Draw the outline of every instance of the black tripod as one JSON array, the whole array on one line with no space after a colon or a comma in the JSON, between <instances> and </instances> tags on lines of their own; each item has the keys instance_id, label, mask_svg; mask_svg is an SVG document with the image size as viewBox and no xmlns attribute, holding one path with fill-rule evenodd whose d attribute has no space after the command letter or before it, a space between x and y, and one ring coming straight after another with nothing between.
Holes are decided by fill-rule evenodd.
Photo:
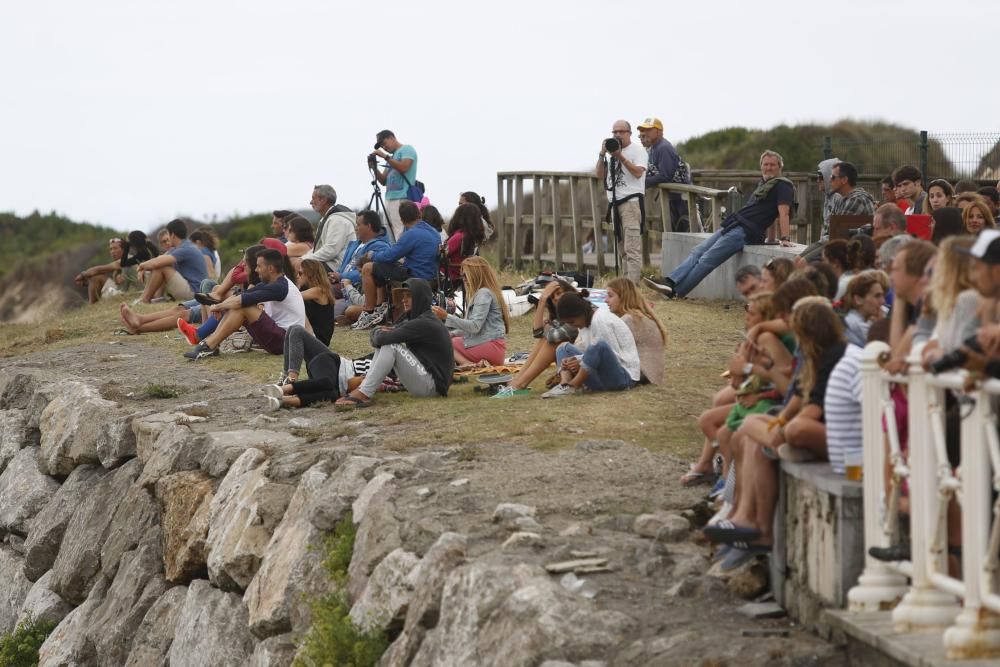
<instances>
[{"instance_id":1,"label":"black tripod","mask_svg":"<svg viewBox=\"0 0 1000 667\"><path fill-rule=\"evenodd\" d=\"M616 186L617 175L615 172L615 168L621 169L621 164L613 157L606 159L606 177L611 184L610 188L605 183L605 189L612 193L612 200L608 208L607 220L611 225L611 234L613 238L613 244L615 268L615 273L616 277L620 277L620 270L618 248L618 231L620 224L616 222L617 207ZM595 238L595 242L599 239Z\"/></svg>"},{"instance_id":2,"label":"black tripod","mask_svg":"<svg viewBox=\"0 0 1000 667\"><path fill-rule=\"evenodd\" d=\"M367 210L373 210L378 214L384 215L387 233L393 244L397 241L389 219L389 213L382 196L378 176L378 169L377 165L374 161L369 163L369 168L373 175L373 178L370 183L373 187L373 191L367 206Z\"/></svg>"}]
</instances>

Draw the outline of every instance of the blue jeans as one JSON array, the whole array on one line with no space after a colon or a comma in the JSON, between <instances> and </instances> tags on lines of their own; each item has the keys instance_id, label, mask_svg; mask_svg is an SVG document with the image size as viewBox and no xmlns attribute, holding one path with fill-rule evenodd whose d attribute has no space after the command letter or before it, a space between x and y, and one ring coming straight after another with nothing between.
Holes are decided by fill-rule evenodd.
<instances>
[{"instance_id":1,"label":"blue jeans","mask_svg":"<svg viewBox=\"0 0 1000 667\"><path fill-rule=\"evenodd\" d=\"M593 391L618 391L631 388L635 383L620 363L608 344L603 341L598 341L586 349L582 354L581 367L588 372L588 376L584 382L585 386ZM569 343L563 343L556 349L556 357L557 367L561 367L562 361L567 358L581 355L581 350Z\"/></svg>"},{"instance_id":2,"label":"blue jeans","mask_svg":"<svg viewBox=\"0 0 1000 667\"><path fill-rule=\"evenodd\" d=\"M668 276L674 283L674 292L676 296L683 297L695 288L706 276L732 256L741 251L746 243L746 230L741 226L735 225L727 230L719 229L695 248L687 258Z\"/></svg>"}]
</instances>

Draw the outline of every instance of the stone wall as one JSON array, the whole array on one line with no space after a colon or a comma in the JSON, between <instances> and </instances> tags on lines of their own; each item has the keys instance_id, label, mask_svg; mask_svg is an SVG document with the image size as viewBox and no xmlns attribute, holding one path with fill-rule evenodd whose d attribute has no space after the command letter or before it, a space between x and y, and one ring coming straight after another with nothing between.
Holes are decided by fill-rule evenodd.
<instances>
[{"instance_id":1,"label":"stone wall","mask_svg":"<svg viewBox=\"0 0 1000 667\"><path fill-rule=\"evenodd\" d=\"M205 404L189 404L168 412L132 411L102 397L91 380L55 376L51 371L0 368L0 581L0 633L8 632L29 613L59 623L40 651L40 665L256 665L290 665L298 640L310 625L309 597L327 593L331 584L322 566L324 536L352 510L358 531L348 584L356 623L387 628L393 641L382 665L478 665L487 656L505 655L510 665L537 665L540 656L581 661L605 654L638 625L623 612L596 608L593 602L564 588L540 566L507 560L502 553L470 558L466 535L444 530L433 518L420 516L420 491L404 499L399 484L440 465L441 454L425 452L412 456L367 455L363 436L340 447L312 446L306 438L271 430L198 431L207 416ZM529 544L534 510L511 504L497 514L497 525L519 530L515 544ZM456 494L466 492L467 479L446 486ZM409 519L400 518L403 507L413 510Z\"/></svg>"}]
</instances>

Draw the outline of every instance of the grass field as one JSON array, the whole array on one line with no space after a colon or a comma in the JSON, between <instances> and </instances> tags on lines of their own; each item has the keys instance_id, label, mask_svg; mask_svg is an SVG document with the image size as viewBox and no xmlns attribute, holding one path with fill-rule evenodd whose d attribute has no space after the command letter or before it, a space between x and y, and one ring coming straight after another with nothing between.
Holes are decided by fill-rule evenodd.
<instances>
[{"instance_id":1,"label":"grass field","mask_svg":"<svg viewBox=\"0 0 1000 667\"><path fill-rule=\"evenodd\" d=\"M692 300L667 302L649 290L645 293L668 330L665 381L661 387L646 386L622 393L599 393L542 402L538 397L544 390L544 375L532 385L532 395L497 401L475 391L476 381L454 384L447 400L413 399L404 393L378 396L375 406L364 411L364 420L383 426L402 449L411 444L490 445L512 442L530 444L539 448L560 448L584 439L620 439L687 458L696 454L701 438L694 418L710 404L712 394L722 385L719 375L739 337L743 310L733 303ZM118 326L118 299L54 315L49 323L29 325L0 325L0 361L52 349L69 349L80 344L114 340L110 335ZM256 352L211 358L197 363L246 375L248 385L275 381L281 370L280 358ZM371 352L367 333L337 328L330 348L350 358ZM180 356L189 346L174 332L125 338L129 345L145 344L177 351L177 364L191 364ZM508 353L531 350L531 314L515 318L508 339ZM523 277L506 272L502 277L505 284L517 284ZM139 313L160 310L164 305L140 306ZM328 405L313 409L332 410Z\"/></svg>"}]
</instances>

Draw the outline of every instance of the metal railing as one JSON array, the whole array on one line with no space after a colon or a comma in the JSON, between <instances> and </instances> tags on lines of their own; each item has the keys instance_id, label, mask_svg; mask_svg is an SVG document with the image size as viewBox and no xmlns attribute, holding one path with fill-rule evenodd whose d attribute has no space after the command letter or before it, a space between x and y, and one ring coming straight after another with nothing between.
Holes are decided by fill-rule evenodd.
<instances>
[{"instance_id":1,"label":"metal railing","mask_svg":"<svg viewBox=\"0 0 1000 667\"><path fill-rule=\"evenodd\" d=\"M937 133L924 130L917 133L887 135L864 138L824 137L821 152L823 159L837 157L855 164L861 174L888 176L895 168L908 164L919 167L924 176L924 184L935 178L951 179L970 178L984 185L994 185L1000 176L1000 133L992 132L964 133Z\"/></svg>"},{"instance_id":2,"label":"metal railing","mask_svg":"<svg viewBox=\"0 0 1000 667\"><path fill-rule=\"evenodd\" d=\"M974 391L962 394L966 373L955 372L930 375L920 365L921 346L913 346L907 376L890 376L879 367L889 348L883 343L870 343L865 349L861 365L863 407L865 550L899 542L898 506L904 479L909 485L911 562L883 563L866 555L866 568L848 597L851 611L868 611L892 608L892 621L897 632L944 629L942 638L949 660L1000 656L1000 598L997 575L1000 568L1000 494L995 502L991 496L1000 493L1000 442L992 401L1000 395L1000 382L990 380ZM949 463L946 446L945 391L958 392L958 407L968 412L960 417L961 466L954 470ZM948 575L948 509L953 500L961 505L961 579ZM890 394L890 384L905 384L908 404L908 445L905 457L897 435L894 404ZM886 489L883 422L891 466L891 479Z\"/></svg>"}]
</instances>

